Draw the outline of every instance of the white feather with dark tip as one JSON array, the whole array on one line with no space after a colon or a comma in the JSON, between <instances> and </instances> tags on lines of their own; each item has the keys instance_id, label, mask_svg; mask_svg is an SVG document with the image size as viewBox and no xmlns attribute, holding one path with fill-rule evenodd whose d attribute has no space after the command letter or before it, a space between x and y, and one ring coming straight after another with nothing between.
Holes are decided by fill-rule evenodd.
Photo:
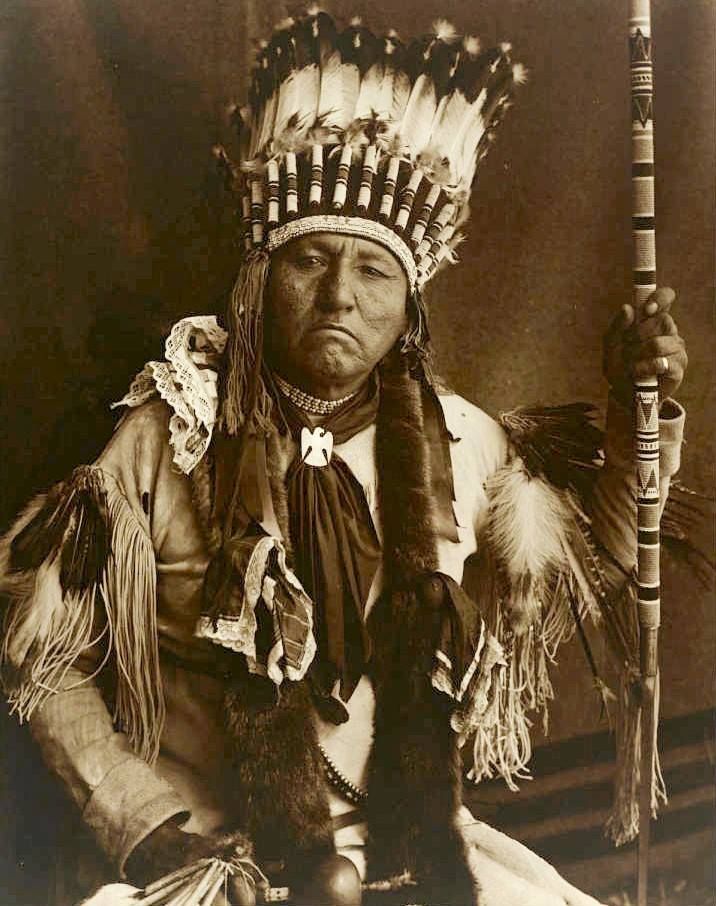
<instances>
[{"instance_id":1,"label":"white feather with dark tip","mask_svg":"<svg viewBox=\"0 0 716 906\"><path fill-rule=\"evenodd\" d=\"M434 24L434 33L429 39L412 43L407 55L407 69L413 69L416 74L400 128L400 139L411 159L416 160L421 152L429 146L433 124L439 104L446 91L453 72L459 47L453 27L442 19Z\"/></svg>"},{"instance_id":2,"label":"white feather with dark tip","mask_svg":"<svg viewBox=\"0 0 716 906\"><path fill-rule=\"evenodd\" d=\"M320 98L320 77L319 54L316 16L294 23L288 32L286 40L279 48L284 55L279 73L279 87L272 147L274 153L281 151L299 151L304 144L309 130L315 123Z\"/></svg>"},{"instance_id":3,"label":"white feather with dark tip","mask_svg":"<svg viewBox=\"0 0 716 906\"><path fill-rule=\"evenodd\" d=\"M544 479L530 477L520 457L516 457L511 464L499 470L489 481L486 489L490 503L486 533L491 549L496 553L508 580L513 595L508 603L511 622L516 633L523 633L539 620L543 602L541 597L552 577L567 567L566 554L566 534L571 518L568 499Z\"/></svg>"},{"instance_id":4,"label":"white feather with dark tip","mask_svg":"<svg viewBox=\"0 0 716 906\"><path fill-rule=\"evenodd\" d=\"M268 43L264 42L253 70L250 92L250 105L252 113L251 130L251 140L249 146L248 161L255 160L272 136L276 110L277 94L271 63Z\"/></svg>"},{"instance_id":5,"label":"white feather with dark tip","mask_svg":"<svg viewBox=\"0 0 716 906\"><path fill-rule=\"evenodd\" d=\"M379 40L356 18L340 32L329 15L313 7L306 16L281 22L270 41L261 46L252 74L250 94L250 116L243 115L241 160L244 171L259 167L270 156L280 156L288 151L302 152L311 144L351 144L357 150L368 143L376 143L381 152L403 155L452 197L461 210L470 190L477 165L487 151L497 123L509 105L512 86L524 79L524 69L511 63L507 44L482 52L475 37L460 40L453 27L442 19L434 24L432 33L404 47L393 31Z\"/></svg>"},{"instance_id":6,"label":"white feather with dark tip","mask_svg":"<svg viewBox=\"0 0 716 906\"><path fill-rule=\"evenodd\" d=\"M331 18L326 13L316 13L320 67L320 84L317 111L312 138L317 141L339 141L353 119L360 87L360 75L354 43L359 36L361 25L356 19L340 36Z\"/></svg>"}]
</instances>

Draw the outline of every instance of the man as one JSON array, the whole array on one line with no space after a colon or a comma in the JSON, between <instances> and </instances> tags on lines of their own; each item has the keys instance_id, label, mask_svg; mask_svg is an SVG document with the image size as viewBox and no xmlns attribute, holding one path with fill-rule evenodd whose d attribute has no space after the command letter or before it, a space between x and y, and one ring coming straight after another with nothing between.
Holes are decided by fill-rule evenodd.
<instances>
[{"instance_id":1,"label":"man","mask_svg":"<svg viewBox=\"0 0 716 906\"><path fill-rule=\"evenodd\" d=\"M213 318L186 318L171 331L165 363L149 363L123 401L132 408L97 462L32 504L5 539L3 571L10 600L4 650L8 695L77 806L104 864L92 883L124 877L140 887L211 855L260 867L274 890L288 886L293 903L351 904L380 893L397 904L576 904L592 902L528 852L475 820L462 806L458 746L473 752L473 775L518 776L529 758L528 714L544 709L550 693L545 654L572 630L574 617L610 607L624 589L635 558L629 390L634 375L659 373L664 400L679 387L687 359L670 312L674 294L661 289L638 314L626 305L607 338L604 367L613 390L603 464L597 466L597 435L580 408L525 412L502 425L439 385L431 373L422 286L453 255L476 165L520 75L505 47L487 51L445 29L404 49L393 36L379 41L358 23L339 33L325 13L313 13L280 29L261 53L252 84L252 110L243 115L240 171L226 165L241 197L246 250L223 330ZM663 403L662 490L677 467L683 415L675 403ZM473 604L459 587L466 558L481 556L480 601ZM253 884L233 878L231 903L253 902Z\"/></svg>"}]
</instances>

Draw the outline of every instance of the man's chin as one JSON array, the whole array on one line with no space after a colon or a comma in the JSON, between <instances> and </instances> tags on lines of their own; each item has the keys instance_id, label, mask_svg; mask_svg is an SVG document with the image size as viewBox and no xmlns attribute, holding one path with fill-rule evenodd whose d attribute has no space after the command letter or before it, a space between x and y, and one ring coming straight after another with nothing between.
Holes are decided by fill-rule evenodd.
<instances>
[{"instance_id":1,"label":"man's chin","mask_svg":"<svg viewBox=\"0 0 716 906\"><path fill-rule=\"evenodd\" d=\"M306 381L312 384L324 385L332 382L341 383L352 381L361 377L364 369L364 364L343 350L332 343L317 350L306 359L299 367L299 371Z\"/></svg>"}]
</instances>

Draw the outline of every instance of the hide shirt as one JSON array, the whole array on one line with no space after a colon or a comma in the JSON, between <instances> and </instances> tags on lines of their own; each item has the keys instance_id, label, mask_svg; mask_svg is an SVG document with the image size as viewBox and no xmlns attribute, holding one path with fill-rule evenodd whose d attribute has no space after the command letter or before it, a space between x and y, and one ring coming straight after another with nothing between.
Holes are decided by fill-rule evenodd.
<instances>
[{"instance_id":1,"label":"hide shirt","mask_svg":"<svg viewBox=\"0 0 716 906\"><path fill-rule=\"evenodd\" d=\"M120 876L129 853L150 833L169 818L180 822L186 831L209 833L225 822L219 783L226 751L222 707L224 681L215 668L218 650L212 643L195 637L194 630L202 608L202 582L209 558L193 499L190 479L174 464L169 430L170 408L158 399L128 412L95 465L118 487L140 528L150 537L156 558L158 628L161 672L166 713L158 759L152 767L132 751L126 736L115 727L97 681L88 678L81 662L66 674L62 690L50 696L31 719L31 729L51 770L61 779L102 851ZM485 483L512 456L506 433L495 420L456 394L439 396L450 437L458 541L438 537L439 569L460 583L466 559L474 552L488 506ZM607 421L606 457L592 496L590 514L594 534L627 575L635 563L635 488L629 413L610 402ZM373 692L365 675L346 705L351 719L337 727L317 720L321 743L349 780L363 786L372 736ZM370 425L336 449L363 489L376 529L380 533L375 455L375 425ZM666 498L670 476L678 470L684 413L677 405L669 402L669 416L661 422L661 493ZM361 842L360 827L337 832L336 845L353 858ZM338 816L352 807L329 791L332 816ZM379 566L365 608L369 609L382 588ZM279 532L268 500L264 529L274 536Z\"/></svg>"}]
</instances>

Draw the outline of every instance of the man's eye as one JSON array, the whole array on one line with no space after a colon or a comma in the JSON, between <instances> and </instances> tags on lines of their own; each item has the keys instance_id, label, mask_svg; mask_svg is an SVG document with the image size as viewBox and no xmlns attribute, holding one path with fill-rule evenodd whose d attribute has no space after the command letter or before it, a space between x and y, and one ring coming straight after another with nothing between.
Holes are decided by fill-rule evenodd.
<instances>
[{"instance_id":1,"label":"man's eye","mask_svg":"<svg viewBox=\"0 0 716 906\"><path fill-rule=\"evenodd\" d=\"M361 269L362 273L366 274L368 276L378 278L384 278L388 276L385 273L374 267L368 265L364 265Z\"/></svg>"},{"instance_id":2,"label":"man's eye","mask_svg":"<svg viewBox=\"0 0 716 906\"><path fill-rule=\"evenodd\" d=\"M305 255L297 259L298 266L305 269L309 269L317 267L323 263L321 258L319 256Z\"/></svg>"}]
</instances>

